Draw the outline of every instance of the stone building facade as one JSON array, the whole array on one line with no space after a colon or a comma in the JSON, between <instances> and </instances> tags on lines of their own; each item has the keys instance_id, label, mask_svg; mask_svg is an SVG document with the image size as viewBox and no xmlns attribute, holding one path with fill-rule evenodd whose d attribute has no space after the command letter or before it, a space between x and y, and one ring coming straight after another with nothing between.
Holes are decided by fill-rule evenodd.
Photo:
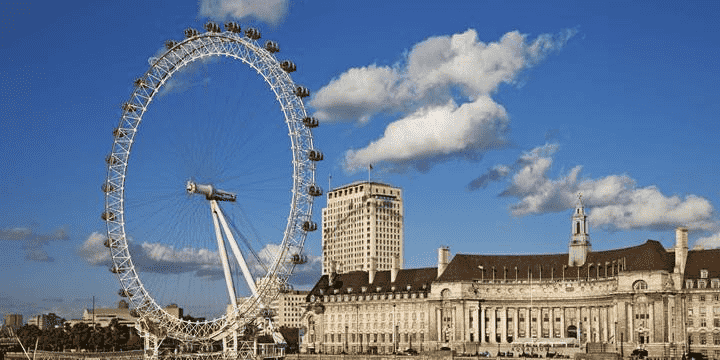
<instances>
[{"instance_id":1,"label":"stone building facade","mask_svg":"<svg viewBox=\"0 0 720 360\"><path fill-rule=\"evenodd\" d=\"M323 275L329 274L330 263L334 261L338 270L342 272L357 270L368 271L371 257L375 259L378 270L390 270L392 259L398 257L401 268L403 263L403 198L401 189L387 184L366 181L353 183L336 188L327 193L327 206L322 211L322 219Z\"/></svg>"},{"instance_id":2,"label":"stone building facade","mask_svg":"<svg viewBox=\"0 0 720 360\"><path fill-rule=\"evenodd\" d=\"M681 227L676 230L674 247L666 250L658 241L650 240L637 246L597 252L591 251L589 229L583 205L580 200L572 215L572 227L568 253L544 255L476 255L458 254L449 261L449 248L439 248L438 268L400 269L396 260L390 271L377 271L372 261L369 271L338 272L332 267L329 275L323 275L307 297L307 309L302 320L304 332L301 348L304 352L345 353L368 352L388 353L412 348L418 351L436 350L445 347L464 353L487 351L535 352L549 348L567 354L585 349L587 345L603 344L604 350L621 352L627 356L635 349L643 348L656 357L679 357L688 352L703 352L711 359L720 359L720 260L720 250L688 250L688 230Z\"/></svg>"}]
</instances>

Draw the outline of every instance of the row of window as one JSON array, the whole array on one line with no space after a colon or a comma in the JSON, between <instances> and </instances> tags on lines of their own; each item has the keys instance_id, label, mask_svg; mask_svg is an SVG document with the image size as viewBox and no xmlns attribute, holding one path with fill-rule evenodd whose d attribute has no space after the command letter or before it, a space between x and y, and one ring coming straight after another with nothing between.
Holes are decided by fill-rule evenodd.
<instances>
[{"instance_id":1,"label":"row of window","mask_svg":"<svg viewBox=\"0 0 720 360\"><path fill-rule=\"evenodd\" d=\"M392 333L368 334L325 334L325 342L339 342L341 343L345 341L354 342L358 341L368 343L390 343L397 341L407 343L411 341L418 341L422 342L425 340L424 333L420 332L421 333L399 333L397 339L393 339Z\"/></svg>"},{"instance_id":2,"label":"row of window","mask_svg":"<svg viewBox=\"0 0 720 360\"><path fill-rule=\"evenodd\" d=\"M358 193L362 192L364 187L365 186L361 185L357 186L328 192L328 200L334 197L350 195L354 193ZM394 189L396 190L383 188L378 186L371 193L381 194L385 194L394 195L400 195L400 190Z\"/></svg>"},{"instance_id":3,"label":"row of window","mask_svg":"<svg viewBox=\"0 0 720 360\"><path fill-rule=\"evenodd\" d=\"M687 279L686 282L686 288L690 289L695 288L702 289L707 288L708 284L708 280L706 279L699 279L695 280L691 279ZM716 279L711 279L710 284L711 288L715 289L719 289L720 287L720 279L714 278Z\"/></svg>"}]
</instances>

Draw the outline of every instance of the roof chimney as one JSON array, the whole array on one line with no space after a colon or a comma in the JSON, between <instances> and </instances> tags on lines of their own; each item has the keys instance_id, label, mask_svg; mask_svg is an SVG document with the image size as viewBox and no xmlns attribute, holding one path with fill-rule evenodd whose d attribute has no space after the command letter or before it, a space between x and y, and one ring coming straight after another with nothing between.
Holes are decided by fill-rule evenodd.
<instances>
[{"instance_id":1,"label":"roof chimney","mask_svg":"<svg viewBox=\"0 0 720 360\"><path fill-rule=\"evenodd\" d=\"M376 273L376 259L375 257L371 257L370 259L369 274L368 272L369 277L369 281L368 279L369 284L373 284Z\"/></svg>"},{"instance_id":2,"label":"roof chimney","mask_svg":"<svg viewBox=\"0 0 720 360\"><path fill-rule=\"evenodd\" d=\"M441 246L438 250L438 273L437 278L439 278L445 270L447 268L449 261L449 247L445 246Z\"/></svg>"},{"instance_id":3,"label":"roof chimney","mask_svg":"<svg viewBox=\"0 0 720 360\"><path fill-rule=\"evenodd\" d=\"M395 283L399 270L399 259L397 255L394 255L392 259L391 278L391 283Z\"/></svg>"},{"instance_id":4,"label":"roof chimney","mask_svg":"<svg viewBox=\"0 0 720 360\"><path fill-rule=\"evenodd\" d=\"M685 227L677 227L676 230L675 258L675 264L674 273L683 274L685 270L686 261L688 253L688 229Z\"/></svg>"}]
</instances>

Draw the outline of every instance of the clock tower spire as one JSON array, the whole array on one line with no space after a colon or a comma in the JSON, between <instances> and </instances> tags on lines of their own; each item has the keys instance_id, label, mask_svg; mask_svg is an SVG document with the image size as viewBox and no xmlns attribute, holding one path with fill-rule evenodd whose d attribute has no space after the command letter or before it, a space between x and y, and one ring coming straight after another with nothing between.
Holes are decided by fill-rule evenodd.
<instances>
[{"instance_id":1,"label":"clock tower spire","mask_svg":"<svg viewBox=\"0 0 720 360\"><path fill-rule=\"evenodd\" d=\"M569 245L569 249L568 266L581 266L585 264L588 252L590 252L591 248L589 233L589 225L582 200L582 194L578 194L578 201L572 216L572 222L571 239Z\"/></svg>"}]
</instances>

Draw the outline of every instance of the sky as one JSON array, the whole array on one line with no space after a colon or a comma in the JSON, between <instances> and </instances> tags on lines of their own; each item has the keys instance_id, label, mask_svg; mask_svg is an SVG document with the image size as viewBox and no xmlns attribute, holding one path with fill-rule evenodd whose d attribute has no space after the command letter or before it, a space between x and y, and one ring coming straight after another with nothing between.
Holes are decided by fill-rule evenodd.
<instances>
[{"instance_id":1,"label":"sky","mask_svg":"<svg viewBox=\"0 0 720 360\"><path fill-rule=\"evenodd\" d=\"M2 2L0 43L0 313L38 314L52 312L68 319L80 317L84 308L116 306L120 284L108 268L101 186L108 172L105 162L124 103L153 58L162 55L165 40L182 40L185 27L201 28L206 21L233 21L260 29L264 38L279 42L278 60L290 59L298 65L291 78L311 91L304 107L321 122L313 132L315 146L325 154L316 171L316 182L326 189L369 178L404 189L404 268L436 266L438 246L449 246L452 254L541 254L566 252L570 236L570 214L580 192L589 215L592 249L598 251L633 246L652 238L672 248L675 226L688 226L690 247L713 248L720 246L720 203L717 141L719 104L720 4L714 1L602 2L453 1L448 3L372 0L361 2L261 0L140 1ZM169 295L203 284L211 295L225 291L213 237L204 243L187 240L212 227L206 202L181 194L187 179L220 183L242 196L234 221L253 238L248 240L262 258L283 231L289 206L289 144L281 115L261 80L241 65L220 59L195 62L172 79L150 106L130 162L127 183L129 217L136 213L130 247L144 285L157 291L160 303L176 301L194 316L203 309ZM292 281L296 289L309 289L320 275L320 231L309 234L304 250L310 261L297 269ZM319 223L325 197L316 199L314 220ZM236 189L229 180L243 177ZM158 195L170 188L167 199Z\"/></svg>"}]
</instances>

